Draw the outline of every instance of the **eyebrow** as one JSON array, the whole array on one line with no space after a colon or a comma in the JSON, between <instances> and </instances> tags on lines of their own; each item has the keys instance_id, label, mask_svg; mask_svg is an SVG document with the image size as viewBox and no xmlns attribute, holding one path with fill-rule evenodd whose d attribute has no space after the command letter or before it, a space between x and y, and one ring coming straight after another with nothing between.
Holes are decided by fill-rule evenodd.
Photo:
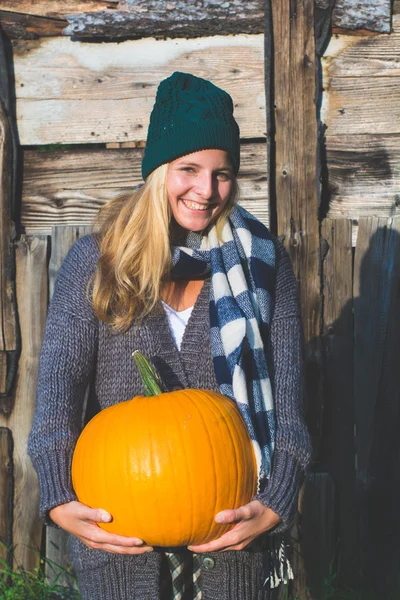
<instances>
[{"instance_id":1,"label":"eyebrow","mask_svg":"<svg viewBox=\"0 0 400 600\"><path fill-rule=\"evenodd\" d=\"M183 160L178 162L178 165L182 165L196 167L202 167L198 163L185 161L186 160ZM228 165L213 170L216 171L228 171L233 172L233 168Z\"/></svg>"}]
</instances>

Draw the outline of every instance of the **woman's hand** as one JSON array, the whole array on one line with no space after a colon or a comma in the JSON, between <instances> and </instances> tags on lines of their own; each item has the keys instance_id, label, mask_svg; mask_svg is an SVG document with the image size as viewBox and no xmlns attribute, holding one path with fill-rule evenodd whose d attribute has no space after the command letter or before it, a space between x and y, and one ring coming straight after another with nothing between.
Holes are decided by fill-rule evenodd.
<instances>
[{"instance_id":1,"label":"woman's hand","mask_svg":"<svg viewBox=\"0 0 400 600\"><path fill-rule=\"evenodd\" d=\"M219 523L237 523L232 529L217 539L205 544L197 546L189 546L188 549L196 553L220 551L242 550L261 534L276 526L281 520L279 516L271 509L262 504L257 500L255 500L237 509L225 510L216 515L215 521Z\"/></svg>"},{"instance_id":2,"label":"woman's hand","mask_svg":"<svg viewBox=\"0 0 400 600\"><path fill-rule=\"evenodd\" d=\"M118 554L141 554L153 550L152 547L144 545L143 540L135 537L126 537L115 534L109 533L100 528L97 523L102 522L109 522L113 519L110 514L104 510L99 508L92 509L86 505L76 501L71 502L57 506L49 511L49 515L52 520L63 529L74 535L90 548L96 549Z\"/></svg>"}]
</instances>

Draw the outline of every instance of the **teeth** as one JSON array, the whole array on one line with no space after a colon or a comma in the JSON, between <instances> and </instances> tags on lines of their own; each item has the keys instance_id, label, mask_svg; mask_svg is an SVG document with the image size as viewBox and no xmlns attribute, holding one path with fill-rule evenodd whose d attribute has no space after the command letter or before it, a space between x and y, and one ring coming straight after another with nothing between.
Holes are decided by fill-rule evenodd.
<instances>
[{"instance_id":1,"label":"teeth","mask_svg":"<svg viewBox=\"0 0 400 600\"><path fill-rule=\"evenodd\" d=\"M182 198L183 203L189 208L195 210L200 210L205 211L209 209L209 205L199 204L193 201L183 200Z\"/></svg>"}]
</instances>

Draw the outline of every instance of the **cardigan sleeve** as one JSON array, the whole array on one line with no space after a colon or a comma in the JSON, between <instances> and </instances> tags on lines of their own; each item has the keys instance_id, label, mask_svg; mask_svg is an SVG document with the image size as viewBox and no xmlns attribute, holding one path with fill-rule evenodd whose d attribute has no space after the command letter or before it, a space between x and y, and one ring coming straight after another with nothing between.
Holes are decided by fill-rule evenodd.
<instances>
[{"instance_id":1,"label":"cardigan sleeve","mask_svg":"<svg viewBox=\"0 0 400 600\"><path fill-rule=\"evenodd\" d=\"M56 506L76 499L71 480L71 466L73 450L82 427L82 415L84 399L88 384L95 370L98 330L97 321L88 298L87 290L91 275L95 268L97 260L95 242L91 236L85 236L74 245L67 256L58 274L53 297L49 307L43 343L40 356L36 398L36 410L28 444L28 451L38 476L40 492L40 517L46 518L50 509Z\"/></svg>"},{"instance_id":2,"label":"cardigan sleeve","mask_svg":"<svg viewBox=\"0 0 400 600\"><path fill-rule=\"evenodd\" d=\"M276 422L275 444L270 477L265 491L255 496L260 502L269 507L281 517L282 521L274 531L281 531L290 525L297 511L297 503L299 491L311 458L311 442L302 416L303 388L303 340L301 319L296 280L293 272L288 254L282 245L276 241L277 263L277 270L274 313L271 323L269 357L270 374L274 399Z\"/></svg>"}]
</instances>

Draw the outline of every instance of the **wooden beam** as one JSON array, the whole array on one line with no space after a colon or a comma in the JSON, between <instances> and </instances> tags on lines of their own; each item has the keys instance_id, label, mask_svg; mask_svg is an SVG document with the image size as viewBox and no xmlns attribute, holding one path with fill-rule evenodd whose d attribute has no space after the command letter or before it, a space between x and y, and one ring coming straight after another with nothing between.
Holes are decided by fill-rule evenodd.
<instances>
[{"instance_id":1,"label":"wooden beam","mask_svg":"<svg viewBox=\"0 0 400 600\"><path fill-rule=\"evenodd\" d=\"M242 138L265 138L265 100L263 74L263 35L241 35L237 36L218 36L193 40L169 40L165 41L143 40L103 44L81 43L65 38L50 38L37 41L13 41L17 120L20 143L24 145L144 141L146 137L149 118L159 82L176 70L187 72L209 79L230 93L234 101L236 117L240 127Z\"/></svg>"},{"instance_id":2,"label":"wooden beam","mask_svg":"<svg viewBox=\"0 0 400 600\"><path fill-rule=\"evenodd\" d=\"M6 562L11 566L12 527L13 513L13 443L11 430L6 427L0 427L0 488L1 492L0 497L0 559Z\"/></svg>"},{"instance_id":3,"label":"wooden beam","mask_svg":"<svg viewBox=\"0 0 400 600\"><path fill-rule=\"evenodd\" d=\"M299 286L305 334L308 412L310 417L310 427L316 451L320 441L322 417L321 372L319 341L321 314L319 259L318 183L319 175L317 168L317 115L314 100L316 96L316 59L314 33L314 0L297 1L284 0L280 2L272 2L275 52L274 62L275 84L275 155L276 203L278 234L282 237L290 255Z\"/></svg>"},{"instance_id":4,"label":"wooden beam","mask_svg":"<svg viewBox=\"0 0 400 600\"><path fill-rule=\"evenodd\" d=\"M400 520L398 509L400 498L400 479L396 467L400 458L400 445L398 433L398 425L400 421L400 383L398 375L398 359L400 352L400 217L389 219L368 218L360 220L354 264L354 313L355 371L354 376L357 461L356 467L360 537L361 568L365 588L379 590L379 597L389 598L398 596L398 579ZM381 512L382 498L386 498Z\"/></svg>"},{"instance_id":5,"label":"wooden beam","mask_svg":"<svg viewBox=\"0 0 400 600\"><path fill-rule=\"evenodd\" d=\"M35 233L50 234L52 225L91 225L100 207L119 193L127 191L142 182L141 169L142 149L75 149L77 150L44 152L29 150L24 151L24 177L22 197L21 220L26 232L30 234ZM240 191L240 204L258 216L267 225L269 221L268 194L266 172L267 157L265 143L250 143L241 145L241 168L239 177Z\"/></svg>"},{"instance_id":6,"label":"wooden beam","mask_svg":"<svg viewBox=\"0 0 400 600\"><path fill-rule=\"evenodd\" d=\"M13 410L6 423L13 433L14 443L14 509L13 532L14 556L15 564L30 570L38 564L42 532L42 525L38 517L39 493L36 473L27 454L27 443L35 409L35 402L38 362L46 318L48 297L47 254L48 250L48 241L46 237L24 237L18 242L16 254L17 299L20 310L20 319L22 347L15 389L15 397Z\"/></svg>"},{"instance_id":7,"label":"wooden beam","mask_svg":"<svg viewBox=\"0 0 400 600\"><path fill-rule=\"evenodd\" d=\"M188 2L184 0L172 0L168 2L161 0L149 0L145 2L136 0L122 0L122 11L115 11L105 10L94 13L75 13L66 17L69 24L64 31L64 35L72 35L80 37L99 37L103 38L132 37L138 38L147 37L180 37L193 38L214 35L223 35L243 33L263 33L263 0L247 0L245 5L237 0L227 0L223 2L212 0L198 0L194 2Z\"/></svg>"},{"instance_id":8,"label":"wooden beam","mask_svg":"<svg viewBox=\"0 0 400 600\"><path fill-rule=\"evenodd\" d=\"M194 3L183 0L172 0L168 2L161 0L120 0L89 0L85 3L80 0L66 0L65 4L57 0L42 0L38 2L31 0L3 0L0 15L0 22L9 37L27 39L61 34L87 38L117 38L170 37L174 38L251 33L263 33L263 0L249 0L245 3L235 0L227 0L221 3L214 0L198 0ZM332 22L334 28L353 30L368 30L389 34L391 22L391 0L376 0L372 2L359 0L337 0ZM325 8L327 0L316 0L316 8Z\"/></svg>"},{"instance_id":9,"label":"wooden beam","mask_svg":"<svg viewBox=\"0 0 400 600\"><path fill-rule=\"evenodd\" d=\"M323 284L322 288L324 301L322 343L323 348L325 404L323 431L323 454L322 461L332 475L336 491L336 511L337 537L340 541L337 548L339 577L341 584L355 590L359 584L359 570L358 505L356 495L356 452L354 431L355 421L355 402L353 386L354 376L353 291L352 221L344 218L335 220L325 218L322 224L321 243L323 250Z\"/></svg>"},{"instance_id":10,"label":"wooden beam","mask_svg":"<svg viewBox=\"0 0 400 600\"><path fill-rule=\"evenodd\" d=\"M13 186L13 177L15 173L15 156L11 120L9 116L9 104L10 104L7 72L5 65L6 59L1 32L0 30L0 356L0 412L8 413L10 409L10 393L13 382L17 351L17 321L14 278L14 255L12 243L15 232L11 211L14 191Z\"/></svg>"}]
</instances>

